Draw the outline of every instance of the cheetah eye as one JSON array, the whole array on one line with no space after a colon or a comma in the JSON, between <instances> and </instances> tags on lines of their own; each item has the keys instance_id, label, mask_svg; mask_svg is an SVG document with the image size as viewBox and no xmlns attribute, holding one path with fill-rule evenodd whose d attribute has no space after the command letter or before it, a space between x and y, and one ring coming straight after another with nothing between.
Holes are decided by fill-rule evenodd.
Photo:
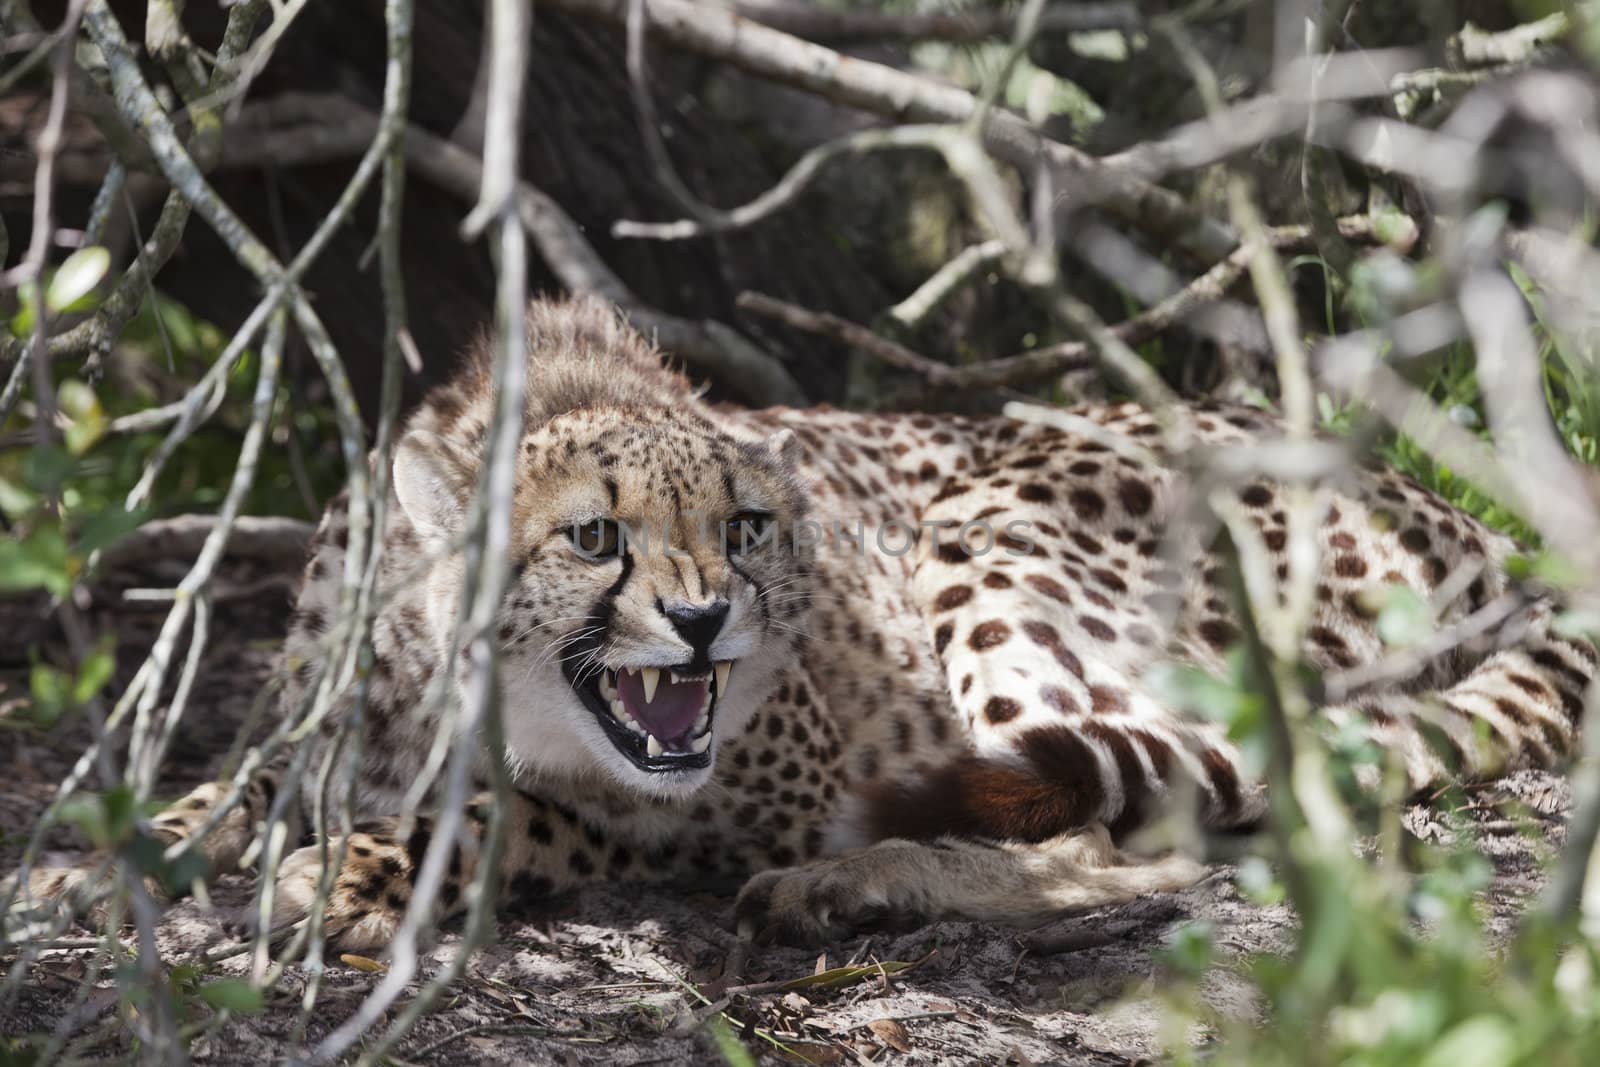
<instances>
[{"instance_id":1,"label":"cheetah eye","mask_svg":"<svg viewBox=\"0 0 1600 1067\"><path fill-rule=\"evenodd\" d=\"M775 520L772 515L759 512L741 512L723 523L723 542L726 552L735 555L741 555L755 549L765 542Z\"/></svg>"},{"instance_id":2,"label":"cheetah eye","mask_svg":"<svg viewBox=\"0 0 1600 1067\"><path fill-rule=\"evenodd\" d=\"M579 555L592 561L606 560L619 554L622 542L619 533L618 525L614 520L602 518L572 525L568 531L568 536Z\"/></svg>"}]
</instances>

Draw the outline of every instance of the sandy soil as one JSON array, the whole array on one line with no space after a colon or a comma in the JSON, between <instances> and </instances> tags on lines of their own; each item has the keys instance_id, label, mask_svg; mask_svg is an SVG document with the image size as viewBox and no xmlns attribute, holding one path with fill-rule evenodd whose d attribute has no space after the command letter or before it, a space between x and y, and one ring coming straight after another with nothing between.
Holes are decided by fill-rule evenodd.
<instances>
[{"instance_id":1,"label":"sandy soil","mask_svg":"<svg viewBox=\"0 0 1600 1067\"><path fill-rule=\"evenodd\" d=\"M762 1062L897 1063L1133 1064L1158 1055L1163 990L1171 987L1157 953L1179 924L1209 922L1225 962L1206 979L1205 996L1226 1015L1250 1015L1250 990L1229 963L1288 945L1295 919L1285 906L1255 907L1235 888L1232 868L1222 867L1196 887L1023 930L945 921L904 935L857 938L819 951L744 945L731 933L731 898L637 886L600 886L560 899L541 914L499 922L497 941L468 961L464 976L393 1053L393 1063L645 1064L717 1062L706 1021L722 1010L744 1046ZM289 583L243 564L229 569L215 624L218 637L167 769L173 795L208 776L235 734L271 665L288 609ZM1560 779L1525 773L1475 791L1466 815L1476 843L1496 867L1486 906L1493 926L1504 928L1540 880L1540 859L1560 843L1570 798ZM14 866L23 835L88 736L78 721L42 735L0 729L0 872ZM116 1009L115 989L104 983L78 1008L84 952L49 951L12 997L0 1002L0 1034L17 1036L65 1027L90 1034ZM263 1063L292 1053L306 974L299 968L288 971L261 1014L232 1022L191 1051L198 1063ZM27 695L30 648L46 659L60 655L58 639L35 601L0 601L0 714ZM216 888L211 913L190 900L173 907L159 933L164 959L171 963L233 939L226 924L250 898L249 881L231 877ZM90 618L119 637L119 683L125 682L163 617L156 610L115 610L120 585L170 583L170 573L128 575L99 591ZM336 960L327 971L304 1034L312 1042L345 1019L381 976ZM779 985L848 963L881 965L840 986ZM1426 840L1450 835L1439 812L1414 807L1406 815L1407 830ZM460 934L448 930L425 959L424 978L459 950ZM1513 800L1535 812L1532 835L1502 811ZM110 1027L101 1054L126 1053ZM244 973L240 956L217 966L215 974ZM50 844L71 849L71 836L59 831ZM892 962L915 965L893 975Z\"/></svg>"}]
</instances>

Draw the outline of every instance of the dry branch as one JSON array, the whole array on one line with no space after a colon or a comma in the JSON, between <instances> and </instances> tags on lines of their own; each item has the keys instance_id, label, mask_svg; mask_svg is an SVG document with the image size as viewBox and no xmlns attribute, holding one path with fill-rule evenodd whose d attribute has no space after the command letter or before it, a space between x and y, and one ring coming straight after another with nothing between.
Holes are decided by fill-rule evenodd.
<instances>
[{"instance_id":1,"label":"dry branch","mask_svg":"<svg viewBox=\"0 0 1600 1067\"><path fill-rule=\"evenodd\" d=\"M762 294L747 292L738 297L741 309L784 322L791 327L838 340L891 365L920 375L931 389L951 391L980 390L1025 386L1095 366L1094 349L1087 341L1069 341L991 360L953 366L933 360L866 327L830 313L806 309ZM1179 325L1205 326L1195 320L1206 307L1220 301L1249 267L1255 246L1243 245L1183 288L1143 312L1109 328L1109 332L1125 344L1137 345ZM1407 217L1395 214L1381 220L1364 215L1338 219L1339 233L1351 241L1389 244L1407 251L1417 238L1417 226ZM1282 226L1263 231L1268 247L1285 252L1312 247L1315 238L1308 226ZM1234 335L1224 339L1237 344L1243 339Z\"/></svg>"},{"instance_id":2,"label":"dry branch","mask_svg":"<svg viewBox=\"0 0 1600 1067\"><path fill-rule=\"evenodd\" d=\"M761 293L746 291L738 297L738 306L743 310L779 321L794 328L835 339L874 356L888 364L920 374L934 387L945 387L956 368L928 358L867 328L827 312L812 311Z\"/></svg>"},{"instance_id":3,"label":"dry branch","mask_svg":"<svg viewBox=\"0 0 1600 1067\"><path fill-rule=\"evenodd\" d=\"M519 179L513 190L521 222L549 267L570 291L599 295L622 309L636 328L700 372L710 376L745 401L756 404L803 404L804 394L783 365L732 328L714 320L696 321L664 313L640 300L592 248L579 227L555 200L527 181ZM370 142L377 118L353 102L339 95L288 93L246 109L251 126L227 133L221 167L258 167L286 158L305 163L329 161L358 153ZM405 153L410 173L470 203L478 198L484 164L476 154L414 125L405 129ZM260 128L283 120L294 124L285 128Z\"/></svg>"},{"instance_id":4,"label":"dry branch","mask_svg":"<svg viewBox=\"0 0 1600 1067\"><path fill-rule=\"evenodd\" d=\"M147 522L117 541L102 553L99 561L102 571L158 559L193 559L220 523L216 515L179 515ZM252 558L275 561L282 564L297 565L304 560L314 528L311 524L289 518L240 516L233 523L223 553L234 558Z\"/></svg>"},{"instance_id":5,"label":"dry branch","mask_svg":"<svg viewBox=\"0 0 1600 1067\"><path fill-rule=\"evenodd\" d=\"M983 8L946 12L896 12L876 10L838 10L796 0L740 0L732 6L739 15L769 27L812 41L838 43L898 40L939 40L954 43L972 43L1003 34L1011 29L1016 15L1005 9ZM1056 3L1046 7L1040 19L1041 33L1065 33L1107 29L1136 30L1145 22L1136 3L1119 0L1096 2Z\"/></svg>"},{"instance_id":6,"label":"dry branch","mask_svg":"<svg viewBox=\"0 0 1600 1067\"><path fill-rule=\"evenodd\" d=\"M756 23L727 10L682 0L647 0L651 26L670 43L728 63L751 74L785 84L900 122L959 124L971 120L979 108L973 94L880 64L850 57ZM1168 237L1200 257L1215 260L1235 244L1225 225L1196 212L1182 197L1101 162L1075 148L1043 138L1024 121L1009 112L997 111L985 125L985 145L994 156L1030 174L1042 158L1061 172L1058 182L1074 209L1103 201L1121 217L1148 231ZM550 0L550 6L576 14L603 18L621 26L625 22L629 0Z\"/></svg>"}]
</instances>

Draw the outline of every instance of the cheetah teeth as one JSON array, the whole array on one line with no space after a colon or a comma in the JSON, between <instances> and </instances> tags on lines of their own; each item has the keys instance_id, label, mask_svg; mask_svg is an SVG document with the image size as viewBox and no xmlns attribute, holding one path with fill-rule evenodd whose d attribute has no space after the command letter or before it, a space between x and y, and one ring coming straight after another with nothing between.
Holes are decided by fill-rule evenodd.
<instances>
[{"instance_id":1,"label":"cheetah teeth","mask_svg":"<svg viewBox=\"0 0 1600 1067\"><path fill-rule=\"evenodd\" d=\"M652 702L660 681L661 669L646 666L640 670L644 699L647 704ZM675 682L676 680L669 671L669 682Z\"/></svg>"},{"instance_id":2,"label":"cheetah teeth","mask_svg":"<svg viewBox=\"0 0 1600 1067\"><path fill-rule=\"evenodd\" d=\"M667 751L662 744L655 736L650 734L646 734L646 753L650 758L667 757L682 757L693 754L703 754L709 750L712 740L712 734L707 730L691 740L689 746L689 752L677 751Z\"/></svg>"},{"instance_id":3,"label":"cheetah teeth","mask_svg":"<svg viewBox=\"0 0 1600 1067\"><path fill-rule=\"evenodd\" d=\"M620 699L614 698L610 702L610 710L613 717L620 723L636 734L643 736L646 732L643 727L628 714L624 705Z\"/></svg>"},{"instance_id":4,"label":"cheetah teeth","mask_svg":"<svg viewBox=\"0 0 1600 1067\"><path fill-rule=\"evenodd\" d=\"M726 693L731 675L732 661L720 661L714 665L716 697L720 698Z\"/></svg>"}]
</instances>

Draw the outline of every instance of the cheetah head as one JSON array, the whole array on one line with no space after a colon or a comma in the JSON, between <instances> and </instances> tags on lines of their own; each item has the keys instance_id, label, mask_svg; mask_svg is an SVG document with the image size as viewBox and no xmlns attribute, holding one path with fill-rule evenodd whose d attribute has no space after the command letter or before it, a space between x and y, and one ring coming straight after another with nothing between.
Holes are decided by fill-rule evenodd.
<instances>
[{"instance_id":1,"label":"cheetah head","mask_svg":"<svg viewBox=\"0 0 1600 1067\"><path fill-rule=\"evenodd\" d=\"M808 565L788 537L805 504L793 471L794 436L783 430L764 441L735 440L688 407L598 407L562 412L526 433L513 510L514 579L501 613L503 710L508 756L525 776L601 774L626 787L665 799L703 787L711 775L720 740L739 733L773 686L775 671L794 658L807 599ZM473 473L445 440L425 430L412 430L396 452L395 486L404 511L424 540L448 541L462 526ZM452 618L462 576L457 556L453 581L435 582L430 605L437 631Z\"/></svg>"}]
</instances>

